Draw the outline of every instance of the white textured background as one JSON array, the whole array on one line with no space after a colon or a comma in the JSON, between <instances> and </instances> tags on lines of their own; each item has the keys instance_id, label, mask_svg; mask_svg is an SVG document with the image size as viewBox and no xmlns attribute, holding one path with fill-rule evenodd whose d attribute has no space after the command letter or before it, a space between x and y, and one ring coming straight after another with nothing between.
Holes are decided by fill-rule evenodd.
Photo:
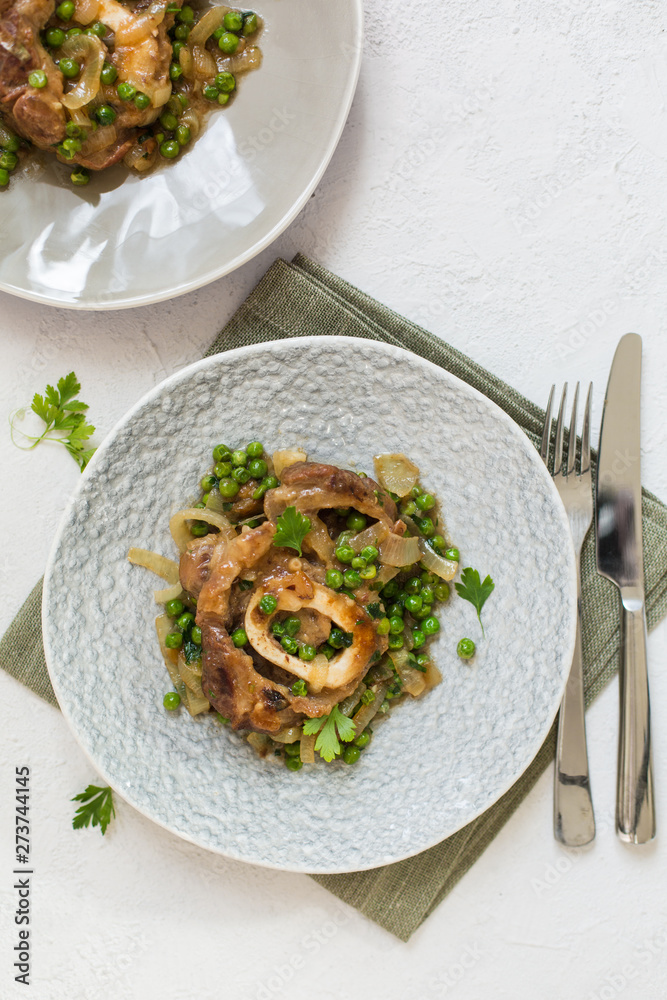
<instances>
[{"instance_id":1,"label":"white textured background","mask_svg":"<svg viewBox=\"0 0 667 1000\"><path fill-rule=\"evenodd\" d=\"M99 316L50 309L0 295L0 415L3 419L49 381L75 367L98 429L97 442L135 399L167 374L198 357L275 257L303 251L465 351L541 403L552 380L592 378L596 385L596 433L607 370L618 338L632 328L645 337L644 482L667 499L666 281L667 46L662 9L656 2L451 2L445 5L367 0L367 41L359 88L343 139L319 188L296 222L269 250L238 272L192 295L156 307ZM80 1000L252 1000L266 997L295 1000L431 1000L442 996L555 1000L663 999L667 992L667 904L663 851L667 795L667 626L650 637L659 840L645 850L623 847L613 835L616 689L610 686L589 713L588 731L598 835L594 848L575 856L562 851L551 838L551 775L546 775L480 861L406 946L334 899L306 877L265 871L207 855L155 827L122 803L112 831L71 831L71 799L94 775L58 713L4 675L0 677L0 997ZM0 627L6 627L43 569L54 531L78 472L62 449L43 447L30 454L16 451L1 432ZM12 791L15 764L32 766L33 879L33 984L29 991L13 984Z\"/></svg>"}]
</instances>

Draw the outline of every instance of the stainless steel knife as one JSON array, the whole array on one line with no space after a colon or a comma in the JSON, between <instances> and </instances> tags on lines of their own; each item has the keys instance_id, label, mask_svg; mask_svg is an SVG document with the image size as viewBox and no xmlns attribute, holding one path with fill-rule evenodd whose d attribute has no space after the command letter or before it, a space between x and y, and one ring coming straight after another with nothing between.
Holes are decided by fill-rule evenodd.
<instances>
[{"instance_id":1,"label":"stainless steel knife","mask_svg":"<svg viewBox=\"0 0 667 1000\"><path fill-rule=\"evenodd\" d=\"M630 333L620 340L612 364L603 411L598 460L596 508L596 547L598 572L615 583L619 588L621 604L621 661L619 682L620 704L616 814L616 831L622 840L637 844L646 843L655 836L650 712L647 665L641 509L640 445L640 392L642 341L640 336Z\"/></svg>"}]
</instances>

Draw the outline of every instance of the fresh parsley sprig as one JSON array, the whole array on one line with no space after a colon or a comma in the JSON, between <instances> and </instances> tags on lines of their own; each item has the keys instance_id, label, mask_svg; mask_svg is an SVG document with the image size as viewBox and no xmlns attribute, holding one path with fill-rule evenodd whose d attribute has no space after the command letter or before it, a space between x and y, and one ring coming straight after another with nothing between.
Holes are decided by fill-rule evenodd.
<instances>
[{"instance_id":1,"label":"fresh parsley sprig","mask_svg":"<svg viewBox=\"0 0 667 1000\"><path fill-rule=\"evenodd\" d=\"M483 636L485 636L484 627L481 618L481 611L486 601L496 586L488 574L482 582L478 570L468 567L461 572L461 581L454 584L459 596L470 603L475 607L482 631Z\"/></svg>"},{"instance_id":2,"label":"fresh parsley sprig","mask_svg":"<svg viewBox=\"0 0 667 1000\"><path fill-rule=\"evenodd\" d=\"M10 420L12 440L18 447L31 450L44 440L61 442L83 471L96 449L85 447L95 430L93 425L86 423L85 413L88 409L88 405L75 398L82 388L74 372L58 380L57 389L48 384L44 395L35 393L30 409L47 425L39 436L28 435L15 425L25 417L25 409L20 409L15 412ZM30 444L24 445L18 444L14 437L14 433L19 433Z\"/></svg>"},{"instance_id":3,"label":"fresh parsley sprig","mask_svg":"<svg viewBox=\"0 0 667 1000\"><path fill-rule=\"evenodd\" d=\"M88 785L85 791L73 797L72 801L79 801L83 803L76 811L72 823L73 829L99 825L102 833L104 835L111 819L115 814L111 788Z\"/></svg>"},{"instance_id":4,"label":"fresh parsley sprig","mask_svg":"<svg viewBox=\"0 0 667 1000\"><path fill-rule=\"evenodd\" d=\"M273 543L277 546L294 548L300 556L302 552L302 543L311 526L310 519L296 510L295 506L289 506L277 520Z\"/></svg>"},{"instance_id":5,"label":"fresh parsley sprig","mask_svg":"<svg viewBox=\"0 0 667 1000\"><path fill-rule=\"evenodd\" d=\"M319 718L307 719L304 723L303 730L304 736L319 733L314 747L325 761L331 762L341 750L340 742L350 742L355 738L356 726L354 722L340 711L339 707L335 705L329 714Z\"/></svg>"}]
</instances>

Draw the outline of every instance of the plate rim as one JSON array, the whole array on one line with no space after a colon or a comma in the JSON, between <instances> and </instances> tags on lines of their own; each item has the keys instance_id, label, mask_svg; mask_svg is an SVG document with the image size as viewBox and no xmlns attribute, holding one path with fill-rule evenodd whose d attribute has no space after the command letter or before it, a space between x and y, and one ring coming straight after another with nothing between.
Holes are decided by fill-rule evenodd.
<instances>
[{"instance_id":1,"label":"plate rim","mask_svg":"<svg viewBox=\"0 0 667 1000\"><path fill-rule=\"evenodd\" d=\"M358 84L363 53L364 31L364 15L363 0L349 0L354 14L354 34L348 44L354 56L339 111L320 162L311 179L297 199L265 236L231 261L174 288L166 289L162 292L114 300L95 301L65 300L57 299L46 294L18 287L0 279L0 291L21 299L58 308L86 312L105 312L145 307L178 298L206 286L238 269L268 248L289 226L305 206L324 175L338 146L350 112Z\"/></svg>"},{"instance_id":2,"label":"plate rim","mask_svg":"<svg viewBox=\"0 0 667 1000\"><path fill-rule=\"evenodd\" d=\"M529 759L523 768L513 776L481 810L454 829L444 831L432 840L406 852L361 866L309 867L246 856L241 852L202 842L185 831L178 830L152 815L120 789L95 759L84 744L66 706L60 701L58 677L52 664L52 650L49 645L47 623L51 590L50 579L57 551L66 528L71 509L120 429L128 423L136 412L189 373L193 374L217 363L223 358L228 361L268 350L272 353L279 353L287 346L313 346L324 343L343 346L351 341L359 342L397 359L406 356L445 377L491 407L502 421L520 441L531 444L524 431L498 404L455 374L409 350L385 342L365 338L334 335L309 335L253 344L207 356L173 373L151 388L116 421L96 451L74 489L62 514L49 553L44 573L41 618L44 652L48 673L61 711L78 745L97 773L128 804L147 819L195 847L241 862L269 869L303 874L328 875L372 870L417 856L449 838L492 808L519 780L534 760L558 713L569 675L575 645L576 623L576 566L573 544L568 545L570 607L570 643L561 656L562 679L544 729L531 745ZM554 499L564 537L571 543L571 535L565 509L551 475L535 450L534 465Z\"/></svg>"}]
</instances>

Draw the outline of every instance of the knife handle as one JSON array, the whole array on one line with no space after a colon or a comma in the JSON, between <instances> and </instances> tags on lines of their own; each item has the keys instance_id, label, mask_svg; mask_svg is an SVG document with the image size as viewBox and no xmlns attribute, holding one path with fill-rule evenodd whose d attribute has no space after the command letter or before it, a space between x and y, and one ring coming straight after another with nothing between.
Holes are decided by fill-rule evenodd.
<instances>
[{"instance_id":1,"label":"knife handle","mask_svg":"<svg viewBox=\"0 0 667 1000\"><path fill-rule=\"evenodd\" d=\"M643 601L622 598L621 651L622 656L619 680L620 714L617 784L616 829L619 838L629 843L642 844L651 841L656 833L653 785L649 692L648 685L645 611Z\"/></svg>"}]
</instances>

